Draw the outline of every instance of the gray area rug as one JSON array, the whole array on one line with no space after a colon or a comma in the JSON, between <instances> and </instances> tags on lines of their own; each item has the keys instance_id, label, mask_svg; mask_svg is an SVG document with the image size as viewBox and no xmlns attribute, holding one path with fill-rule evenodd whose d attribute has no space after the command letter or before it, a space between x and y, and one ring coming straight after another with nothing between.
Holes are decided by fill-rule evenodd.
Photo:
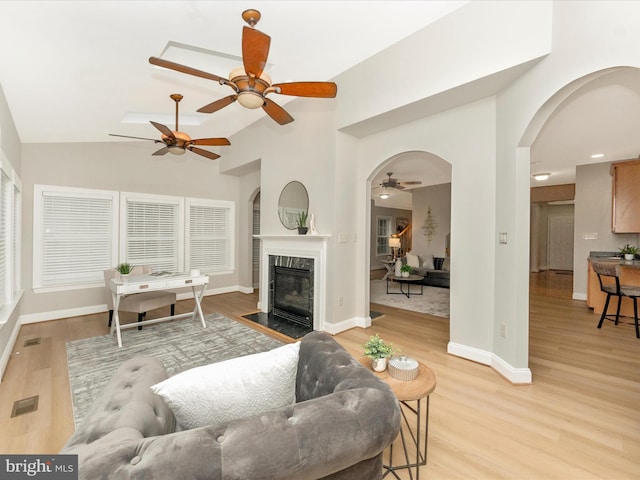
<instances>
[{"instance_id":1,"label":"gray area rug","mask_svg":"<svg viewBox=\"0 0 640 480\"><path fill-rule=\"evenodd\" d=\"M75 424L78 425L85 416L94 400L98 396L117 368L123 361L136 356L153 356L160 359L170 375L195 367L225 360L236 357L265 351L282 346L281 342L242 324L215 313L206 316L207 329L203 328L199 320L183 319L145 326L142 330L128 329L123 331L123 348L118 348L115 335L108 335L79 340L66 343L69 374Z\"/></svg>"},{"instance_id":2,"label":"gray area rug","mask_svg":"<svg viewBox=\"0 0 640 480\"><path fill-rule=\"evenodd\" d=\"M419 312L441 317L449 318L449 289L429 286L424 286L424 291L423 295L414 295L413 292L420 292L420 285L411 285L411 294L410 298L400 294L386 294L386 280L372 280L370 283L370 302L391 306L402 309ZM394 283L389 286L389 291L395 292L399 291L398 283Z\"/></svg>"}]
</instances>

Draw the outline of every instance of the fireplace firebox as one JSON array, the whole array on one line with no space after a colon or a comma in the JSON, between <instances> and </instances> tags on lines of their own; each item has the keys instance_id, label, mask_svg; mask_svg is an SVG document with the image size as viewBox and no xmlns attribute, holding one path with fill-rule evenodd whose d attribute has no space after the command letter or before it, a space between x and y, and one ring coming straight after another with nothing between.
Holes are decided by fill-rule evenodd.
<instances>
[{"instance_id":1,"label":"fireplace firebox","mask_svg":"<svg viewBox=\"0 0 640 480\"><path fill-rule=\"evenodd\" d=\"M273 266L273 280L272 313L276 316L298 324L311 330L313 329L313 282L312 272L308 269L293 268L281 266Z\"/></svg>"}]
</instances>

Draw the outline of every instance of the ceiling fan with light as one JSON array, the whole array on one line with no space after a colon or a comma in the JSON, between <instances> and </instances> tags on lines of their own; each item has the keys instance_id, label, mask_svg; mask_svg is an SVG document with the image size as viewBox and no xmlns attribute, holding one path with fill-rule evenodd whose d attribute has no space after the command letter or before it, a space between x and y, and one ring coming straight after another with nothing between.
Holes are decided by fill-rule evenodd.
<instances>
[{"instance_id":1,"label":"ceiling fan with light","mask_svg":"<svg viewBox=\"0 0 640 480\"><path fill-rule=\"evenodd\" d=\"M181 94L173 94L169 97L174 100L176 112L175 131L162 124L152 121L149 122L162 133L161 139L156 139L113 134L108 134L111 136L145 140L149 140L158 143L164 143L164 147L152 154L153 156L169 153L181 155L187 150L210 159L214 160L220 157L220 155L195 146L223 146L230 145L229 139L223 138L215 138L193 139L184 132L179 131L178 120L178 115L179 103L183 97Z\"/></svg>"},{"instance_id":2,"label":"ceiling fan with light","mask_svg":"<svg viewBox=\"0 0 640 480\"><path fill-rule=\"evenodd\" d=\"M250 27L243 27L242 42L242 56L243 66L235 69L229 74L229 79L156 57L150 57L149 62L154 65L211 80L230 87L234 90L233 94L222 98L200 108L197 112L212 113L223 108L237 100L243 106L250 109L262 108L271 118L281 125L289 123L295 120L282 107L266 96L273 93L294 96L322 98L334 98L337 93L337 85L333 82L295 82L272 84L270 76L264 72L270 48L270 37L254 28L261 17L260 12L250 8L242 13L242 18L248 23Z\"/></svg>"},{"instance_id":3,"label":"ceiling fan with light","mask_svg":"<svg viewBox=\"0 0 640 480\"><path fill-rule=\"evenodd\" d=\"M419 185L423 182L419 181L400 181L392 177L393 173L391 172L387 172L388 179L383 180L378 186L378 188L384 188L382 189L392 188L400 190L404 190L408 185Z\"/></svg>"}]
</instances>

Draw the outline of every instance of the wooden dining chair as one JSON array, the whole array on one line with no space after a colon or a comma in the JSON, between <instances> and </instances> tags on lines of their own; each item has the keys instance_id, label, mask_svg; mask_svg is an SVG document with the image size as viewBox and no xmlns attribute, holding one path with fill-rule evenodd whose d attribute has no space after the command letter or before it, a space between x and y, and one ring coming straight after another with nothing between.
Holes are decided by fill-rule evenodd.
<instances>
[{"instance_id":1,"label":"wooden dining chair","mask_svg":"<svg viewBox=\"0 0 640 480\"><path fill-rule=\"evenodd\" d=\"M621 301L624 296L632 299L634 308L634 317L636 337L640 339L640 332L637 303L637 298L640 297L640 286L621 285L620 280L620 266L614 262L592 262L592 267L598 278L601 290L607 295L602 313L597 328L601 328L605 319L613 320L616 326L619 322ZM612 296L616 296L618 300L615 317L607 314L609 303ZM613 282L609 282L603 281L604 276L613 279Z\"/></svg>"}]
</instances>

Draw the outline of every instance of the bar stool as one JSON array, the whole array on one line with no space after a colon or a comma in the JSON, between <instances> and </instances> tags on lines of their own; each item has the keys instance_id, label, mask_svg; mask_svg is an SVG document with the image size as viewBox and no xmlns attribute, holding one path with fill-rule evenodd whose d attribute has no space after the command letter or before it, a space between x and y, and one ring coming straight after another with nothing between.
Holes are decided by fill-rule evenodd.
<instances>
[{"instance_id":1,"label":"bar stool","mask_svg":"<svg viewBox=\"0 0 640 480\"><path fill-rule=\"evenodd\" d=\"M620 272L620 268L618 264L613 262L592 262L592 267L598 278L601 291L607 294L603 311L600 319L597 328L601 328L605 319L610 319L617 325L619 321L620 308L622 297L627 297L633 299L636 337L640 339L640 332L637 303L637 298L640 297L640 287L636 286L621 285L619 280ZM607 312L611 296L619 297L615 317L611 319L612 315L607 315ZM614 283L603 283L603 277L614 278Z\"/></svg>"}]
</instances>

